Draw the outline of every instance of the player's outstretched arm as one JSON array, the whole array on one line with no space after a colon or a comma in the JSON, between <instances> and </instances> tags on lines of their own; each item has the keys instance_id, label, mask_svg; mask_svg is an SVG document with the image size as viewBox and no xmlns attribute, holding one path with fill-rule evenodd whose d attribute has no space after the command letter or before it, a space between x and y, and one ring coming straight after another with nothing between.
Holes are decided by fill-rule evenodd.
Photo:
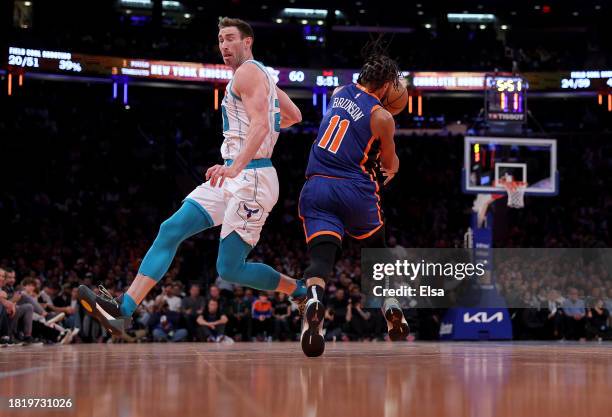
<instances>
[{"instance_id":1,"label":"player's outstretched arm","mask_svg":"<svg viewBox=\"0 0 612 417\"><path fill-rule=\"evenodd\" d=\"M291 126L302 121L302 117L301 112L295 103L290 99L288 95L277 86L276 91L279 101L280 108L281 112L281 128L286 128Z\"/></svg>"},{"instance_id":2,"label":"player's outstretched arm","mask_svg":"<svg viewBox=\"0 0 612 417\"><path fill-rule=\"evenodd\" d=\"M394 140L395 128L395 122L392 115L386 110L380 107L379 109L375 110L371 118L371 129L374 136L380 138L381 144L381 166L383 174L386 178L383 185L385 185L392 179L399 169L399 159L395 151L395 144Z\"/></svg>"},{"instance_id":3,"label":"player's outstretched arm","mask_svg":"<svg viewBox=\"0 0 612 417\"><path fill-rule=\"evenodd\" d=\"M267 77L257 65L252 63L244 63L235 73L232 86L243 102L249 121L246 144L234 160L231 166L215 165L207 170L206 179L209 179L212 186L222 186L225 178L235 178L253 158L266 137L271 133L272 126L268 116L268 84Z\"/></svg>"}]
</instances>

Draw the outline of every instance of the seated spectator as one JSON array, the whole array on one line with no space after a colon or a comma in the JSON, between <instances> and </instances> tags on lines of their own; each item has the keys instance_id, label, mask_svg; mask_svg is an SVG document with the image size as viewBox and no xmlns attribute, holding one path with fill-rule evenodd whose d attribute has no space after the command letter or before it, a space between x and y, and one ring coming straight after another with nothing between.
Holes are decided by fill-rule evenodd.
<instances>
[{"instance_id":1,"label":"seated spectator","mask_svg":"<svg viewBox=\"0 0 612 417\"><path fill-rule=\"evenodd\" d=\"M167 303L169 310L177 313L181 311L182 301L180 297L181 291L180 285L170 283L163 286L162 292L156 299L156 304L159 306L163 305L163 303Z\"/></svg>"},{"instance_id":2,"label":"seated spectator","mask_svg":"<svg viewBox=\"0 0 612 417\"><path fill-rule=\"evenodd\" d=\"M610 329L608 322L610 316L609 312L606 308L602 299L598 299L593 303L593 307L588 309L587 312L586 335L589 340L597 340L610 339Z\"/></svg>"},{"instance_id":3,"label":"seated spectator","mask_svg":"<svg viewBox=\"0 0 612 417\"><path fill-rule=\"evenodd\" d=\"M169 309L168 303L164 302L161 306L159 311L152 316L150 324L154 341L159 342L179 342L185 340L188 334L187 329L180 327L181 318L180 314Z\"/></svg>"},{"instance_id":4,"label":"seated spectator","mask_svg":"<svg viewBox=\"0 0 612 417\"><path fill-rule=\"evenodd\" d=\"M586 312L584 300L580 299L578 289L571 287L568 292L568 297L562 305L564 316L564 336L566 339L573 340L581 339L585 337L585 326L586 322L585 317Z\"/></svg>"},{"instance_id":5,"label":"seated spectator","mask_svg":"<svg viewBox=\"0 0 612 417\"><path fill-rule=\"evenodd\" d=\"M219 288L215 285L211 285L209 288L209 294L208 292L207 302L212 299L213 300L217 301L219 305L219 309L223 312L227 311L226 310L226 306L224 297L222 296Z\"/></svg>"},{"instance_id":6,"label":"seated spectator","mask_svg":"<svg viewBox=\"0 0 612 417\"><path fill-rule=\"evenodd\" d=\"M21 283L22 290L15 291L15 297L19 296L18 304L29 304L33 307L35 320L47 322L47 319L51 319L55 314L51 313L46 310L47 305L42 303L40 295L37 291L37 282L32 278L25 278Z\"/></svg>"},{"instance_id":7,"label":"seated spectator","mask_svg":"<svg viewBox=\"0 0 612 417\"><path fill-rule=\"evenodd\" d=\"M345 297L345 293L343 287L338 287L332 298L328 301L328 307L326 311L324 325L326 329L325 339L329 341L337 340L348 341L349 339L345 329L350 318L348 308L348 302Z\"/></svg>"},{"instance_id":8,"label":"seated spectator","mask_svg":"<svg viewBox=\"0 0 612 417\"><path fill-rule=\"evenodd\" d=\"M283 293L277 293L273 299L274 334L274 340L285 340L292 335L290 335L289 318L291 314L291 303L289 300L287 295Z\"/></svg>"},{"instance_id":9,"label":"seated spectator","mask_svg":"<svg viewBox=\"0 0 612 417\"><path fill-rule=\"evenodd\" d=\"M232 298L233 296L234 290L236 285L228 281L224 280L219 276L218 276L215 281L214 285L219 288L221 297L228 300Z\"/></svg>"},{"instance_id":10,"label":"seated spectator","mask_svg":"<svg viewBox=\"0 0 612 417\"><path fill-rule=\"evenodd\" d=\"M34 311L32 305L27 304L23 305L18 305L14 302L7 299L8 294L4 290L0 290L0 303L6 312L6 317L8 320L8 324L7 341L11 341L14 339L19 339L28 344L35 342L32 336L32 329L33 315ZM4 269L0 269L0 288L4 288L6 273Z\"/></svg>"},{"instance_id":11,"label":"seated spectator","mask_svg":"<svg viewBox=\"0 0 612 417\"><path fill-rule=\"evenodd\" d=\"M8 299L12 298L15 291L16 279L16 275L15 271L11 268L4 268L4 274L5 278L4 285L2 288L7 294Z\"/></svg>"},{"instance_id":12,"label":"seated spectator","mask_svg":"<svg viewBox=\"0 0 612 417\"><path fill-rule=\"evenodd\" d=\"M58 313L63 313L66 315L62 324L68 328L75 328L78 320L76 317L77 307L78 300L77 302L78 287L73 287L69 284L63 284L61 293L53 300L54 310Z\"/></svg>"},{"instance_id":13,"label":"seated spectator","mask_svg":"<svg viewBox=\"0 0 612 417\"><path fill-rule=\"evenodd\" d=\"M67 316L64 311L55 311L55 306L51 305L46 307L55 312L48 312L39 301L40 299L36 291L37 286L36 281L32 278L26 278L21 282L22 290L16 290L14 294L14 298L19 305L28 305L32 307L33 311L33 316L32 333L35 338L41 339L50 343L56 343L67 344L71 343L72 339L79 331L78 329L67 329L59 324ZM65 311L71 312L75 309L69 306Z\"/></svg>"},{"instance_id":14,"label":"seated spectator","mask_svg":"<svg viewBox=\"0 0 612 417\"><path fill-rule=\"evenodd\" d=\"M227 333L237 341L244 340L250 340L252 328L251 327L251 312L252 302L245 295L244 287L236 286L234 290L234 296L229 304L228 313L228 329Z\"/></svg>"},{"instance_id":15,"label":"seated spectator","mask_svg":"<svg viewBox=\"0 0 612 417\"><path fill-rule=\"evenodd\" d=\"M225 336L225 326L228 321L227 316L220 310L218 301L210 298L203 312L197 318L198 329L197 332L200 340L210 342L220 342L226 340L231 340L229 337Z\"/></svg>"},{"instance_id":16,"label":"seated spectator","mask_svg":"<svg viewBox=\"0 0 612 417\"><path fill-rule=\"evenodd\" d=\"M189 296L182 299L182 312L185 318L187 328L189 333L189 337L192 339L196 337L196 325L197 327L196 319L203 312L205 305L205 301L204 297L200 295L200 286L197 284L192 284L189 290Z\"/></svg>"},{"instance_id":17,"label":"seated spectator","mask_svg":"<svg viewBox=\"0 0 612 417\"><path fill-rule=\"evenodd\" d=\"M363 308L361 295L353 295L349 298L348 302L346 318L348 325L347 331L352 339L360 341L371 337L371 333L373 329L373 323L371 319L371 313L367 311Z\"/></svg>"},{"instance_id":18,"label":"seated spectator","mask_svg":"<svg viewBox=\"0 0 612 417\"><path fill-rule=\"evenodd\" d=\"M257 300L253 303L252 307L253 329L253 334L256 339L260 341L264 340L268 341L272 341L273 326L274 326L272 317L273 313L272 304L267 293L261 292Z\"/></svg>"},{"instance_id":19,"label":"seated spectator","mask_svg":"<svg viewBox=\"0 0 612 417\"><path fill-rule=\"evenodd\" d=\"M546 314L543 337L546 339L560 339L562 332L563 321L563 316L561 312L561 305L558 300L559 296L557 290L549 290L547 294L547 300L544 306L544 310Z\"/></svg>"},{"instance_id":20,"label":"seated spectator","mask_svg":"<svg viewBox=\"0 0 612 417\"><path fill-rule=\"evenodd\" d=\"M255 302L256 298L254 294L254 292L252 288L245 288L244 291L244 298L247 303L249 303L250 307Z\"/></svg>"},{"instance_id":21,"label":"seated spectator","mask_svg":"<svg viewBox=\"0 0 612 417\"><path fill-rule=\"evenodd\" d=\"M9 336L9 319L8 315L0 299L0 346L5 346L12 342Z\"/></svg>"}]
</instances>

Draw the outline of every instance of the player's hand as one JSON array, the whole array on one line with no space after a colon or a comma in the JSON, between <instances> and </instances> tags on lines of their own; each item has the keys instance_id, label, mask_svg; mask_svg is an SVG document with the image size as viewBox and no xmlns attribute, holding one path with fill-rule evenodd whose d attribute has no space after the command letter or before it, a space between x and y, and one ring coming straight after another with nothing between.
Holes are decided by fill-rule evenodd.
<instances>
[{"instance_id":1,"label":"player's hand","mask_svg":"<svg viewBox=\"0 0 612 417\"><path fill-rule=\"evenodd\" d=\"M220 188L223 184L225 178L233 178L237 176L239 172L235 170L232 165L229 167L225 165L215 165L207 170L206 175L206 180L210 180L210 182L213 187L217 186L217 181Z\"/></svg>"},{"instance_id":2,"label":"player's hand","mask_svg":"<svg viewBox=\"0 0 612 417\"><path fill-rule=\"evenodd\" d=\"M385 176L385 179L383 183L383 186L385 186L393 179L397 172L398 171L394 171L386 170L385 169L381 167L381 171L384 178Z\"/></svg>"},{"instance_id":3,"label":"player's hand","mask_svg":"<svg viewBox=\"0 0 612 417\"><path fill-rule=\"evenodd\" d=\"M16 305L13 303L9 301L7 301L4 305L5 309L6 308L9 318L11 318L15 315L16 311Z\"/></svg>"}]
</instances>

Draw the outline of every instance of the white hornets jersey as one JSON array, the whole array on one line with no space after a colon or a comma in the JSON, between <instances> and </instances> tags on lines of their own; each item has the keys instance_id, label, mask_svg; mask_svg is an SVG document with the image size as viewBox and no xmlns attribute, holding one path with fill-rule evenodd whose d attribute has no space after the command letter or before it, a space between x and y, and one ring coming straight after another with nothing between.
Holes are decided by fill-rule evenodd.
<instances>
[{"instance_id":1,"label":"white hornets jersey","mask_svg":"<svg viewBox=\"0 0 612 417\"><path fill-rule=\"evenodd\" d=\"M249 121L245 107L241 100L232 89L233 80L227 84L225 95L222 101L221 105L223 124L223 131L224 141L221 147L221 154L224 160L235 159L246 144ZM269 87L269 91L267 99L269 104L267 108L268 130L266 137L253 159L270 158L279 135L280 131L280 121L281 117L278 97L276 92L274 79L262 63L253 60L246 61L253 63L265 73Z\"/></svg>"}]
</instances>

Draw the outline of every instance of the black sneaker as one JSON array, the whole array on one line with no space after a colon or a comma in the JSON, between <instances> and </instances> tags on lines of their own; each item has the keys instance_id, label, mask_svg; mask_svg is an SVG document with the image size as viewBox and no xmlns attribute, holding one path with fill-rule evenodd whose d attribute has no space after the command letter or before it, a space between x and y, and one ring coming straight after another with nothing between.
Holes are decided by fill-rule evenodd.
<instances>
[{"instance_id":1,"label":"black sneaker","mask_svg":"<svg viewBox=\"0 0 612 417\"><path fill-rule=\"evenodd\" d=\"M386 298L382 308L383 314L387 322L389 338L393 341L406 341L409 334L409 326L404 316L400 305L397 299L393 298Z\"/></svg>"},{"instance_id":2,"label":"black sneaker","mask_svg":"<svg viewBox=\"0 0 612 417\"><path fill-rule=\"evenodd\" d=\"M27 336L22 339L21 344L23 346L42 346L43 344L44 343L40 340L31 336Z\"/></svg>"},{"instance_id":3,"label":"black sneaker","mask_svg":"<svg viewBox=\"0 0 612 417\"><path fill-rule=\"evenodd\" d=\"M0 347L10 347L21 346L22 342L16 340L8 336L3 336L5 337L0 338Z\"/></svg>"},{"instance_id":4,"label":"black sneaker","mask_svg":"<svg viewBox=\"0 0 612 417\"><path fill-rule=\"evenodd\" d=\"M324 305L319 300L312 298L307 301L303 318L301 340L301 347L306 356L311 357L317 357L323 354L325 347L325 343L323 333L323 325L325 309Z\"/></svg>"},{"instance_id":5,"label":"black sneaker","mask_svg":"<svg viewBox=\"0 0 612 417\"><path fill-rule=\"evenodd\" d=\"M123 295L115 299L103 286L99 286L101 294L97 296L91 289L84 285L80 285L78 289L78 298L79 302L86 312L100 322L103 327L108 330L111 335L116 336L121 336L124 332L126 326L130 318L123 316L120 310L121 300Z\"/></svg>"},{"instance_id":6,"label":"black sneaker","mask_svg":"<svg viewBox=\"0 0 612 417\"><path fill-rule=\"evenodd\" d=\"M9 345L12 341L10 337L6 336L2 336L1 338L0 336L0 347L8 347Z\"/></svg>"}]
</instances>

